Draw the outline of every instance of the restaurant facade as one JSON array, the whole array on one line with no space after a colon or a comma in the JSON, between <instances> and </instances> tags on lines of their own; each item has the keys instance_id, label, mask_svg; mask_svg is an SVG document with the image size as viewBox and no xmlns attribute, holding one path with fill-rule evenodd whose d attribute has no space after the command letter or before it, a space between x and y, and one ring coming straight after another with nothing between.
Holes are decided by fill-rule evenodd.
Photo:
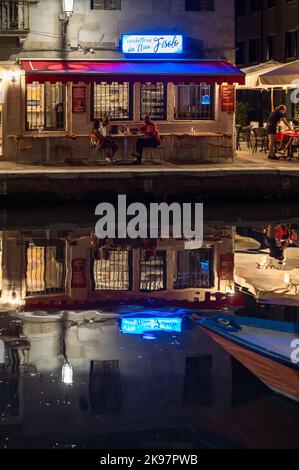
<instances>
[{"instance_id":1,"label":"restaurant facade","mask_svg":"<svg viewBox=\"0 0 299 470\"><path fill-rule=\"evenodd\" d=\"M142 303L150 298L155 302L180 303L206 303L210 307L216 300L226 296L231 297L235 294L234 273L234 228L227 226L220 227L204 226L204 243L201 249L185 249L185 239L144 240L96 240L93 226L86 225L83 229L69 226L69 229L10 230L1 232L1 268L0 272L1 306L29 311L33 309L64 309L93 308L98 304Z\"/></svg>"},{"instance_id":2,"label":"restaurant facade","mask_svg":"<svg viewBox=\"0 0 299 470\"><path fill-rule=\"evenodd\" d=\"M140 126L143 114L149 114L158 125L163 141L162 158L175 159L187 156L179 150L178 137L189 136L189 145L183 145L189 159L205 158L207 145L224 146L227 158L234 158L233 130L235 105L235 84L244 84L244 74L234 67L234 2L207 1L191 2L185 1L159 2L159 10L155 1L143 7L130 1L116 2L74 2L72 14L65 20L62 3L53 1L48 14L51 21L40 20L46 32L36 32L37 20L45 11L45 0L33 4L28 3L28 29L21 38L19 49L0 64L2 91L2 118L3 158L10 160L51 163L75 156L90 160L90 134L94 120L110 116L113 134L120 142L118 160L129 160L135 141L128 129ZM13 35L1 33L5 41L12 41ZM1 50L2 58L6 54Z\"/></svg>"}]
</instances>

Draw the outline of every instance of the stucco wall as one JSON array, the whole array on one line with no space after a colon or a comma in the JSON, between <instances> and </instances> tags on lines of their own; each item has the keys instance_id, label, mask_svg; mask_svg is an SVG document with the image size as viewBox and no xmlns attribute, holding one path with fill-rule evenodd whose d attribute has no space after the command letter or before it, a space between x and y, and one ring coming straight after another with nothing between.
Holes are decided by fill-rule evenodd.
<instances>
[{"instance_id":1,"label":"stucco wall","mask_svg":"<svg viewBox=\"0 0 299 470\"><path fill-rule=\"evenodd\" d=\"M61 11L61 0L42 0L30 6L30 32L20 48L18 38L9 38L1 37L0 60L14 59L18 57L83 57L87 58L106 57L111 58L120 56L117 49L120 36L125 33L178 32L183 33L187 40L187 55L195 57L227 58L234 62L234 0L215 0L215 12L207 12L203 11L195 12L185 11L185 0L151 0L144 2L137 0L123 0L123 9L118 11L91 10L89 0L76 0L74 14L69 23L67 40L68 45L66 51L62 52L62 29L59 20L59 15ZM90 47L98 49L93 55L89 51Z\"/></svg>"}]
</instances>

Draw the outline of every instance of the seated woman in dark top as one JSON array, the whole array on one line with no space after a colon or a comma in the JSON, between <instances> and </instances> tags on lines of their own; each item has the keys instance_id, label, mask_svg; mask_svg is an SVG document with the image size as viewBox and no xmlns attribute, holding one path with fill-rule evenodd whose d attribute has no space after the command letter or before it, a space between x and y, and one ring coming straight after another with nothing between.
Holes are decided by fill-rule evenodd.
<instances>
[{"instance_id":1,"label":"seated woman in dark top","mask_svg":"<svg viewBox=\"0 0 299 470\"><path fill-rule=\"evenodd\" d=\"M275 149L277 129L278 124L282 121L285 125L287 127L291 130L291 126L286 120L285 116L287 109L285 105L281 105L276 108L274 112L271 113L268 119L266 130L267 130L269 141L269 154L268 159L273 160L280 160L275 154Z\"/></svg>"}]
</instances>

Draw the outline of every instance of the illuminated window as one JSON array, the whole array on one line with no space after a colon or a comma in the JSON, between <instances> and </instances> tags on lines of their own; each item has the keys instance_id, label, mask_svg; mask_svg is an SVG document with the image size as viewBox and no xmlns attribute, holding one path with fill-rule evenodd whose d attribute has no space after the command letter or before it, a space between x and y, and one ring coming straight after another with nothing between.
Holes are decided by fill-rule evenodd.
<instances>
[{"instance_id":1,"label":"illuminated window","mask_svg":"<svg viewBox=\"0 0 299 470\"><path fill-rule=\"evenodd\" d=\"M188 250L176 252L175 258L174 287L175 289L196 288L210 288L214 286L213 257L213 250L209 249L204 249L200 250Z\"/></svg>"},{"instance_id":2,"label":"illuminated window","mask_svg":"<svg viewBox=\"0 0 299 470\"><path fill-rule=\"evenodd\" d=\"M91 9L106 10L121 10L122 8L122 0L91 0Z\"/></svg>"},{"instance_id":3,"label":"illuminated window","mask_svg":"<svg viewBox=\"0 0 299 470\"><path fill-rule=\"evenodd\" d=\"M141 277L140 282L140 291L155 291L164 290L166 287L166 252L157 252L155 256L149 256L146 251L141 251L140 274Z\"/></svg>"},{"instance_id":4,"label":"illuminated window","mask_svg":"<svg viewBox=\"0 0 299 470\"><path fill-rule=\"evenodd\" d=\"M132 266L132 252L125 250L111 250L104 256L98 251L96 255L97 259L93 256L93 288L95 291L106 290L127 291L131 290Z\"/></svg>"},{"instance_id":5,"label":"illuminated window","mask_svg":"<svg viewBox=\"0 0 299 470\"><path fill-rule=\"evenodd\" d=\"M161 83L145 83L141 85L141 118L146 114L150 115L153 120L166 120L166 99L165 88L164 84L160 82Z\"/></svg>"},{"instance_id":6,"label":"illuminated window","mask_svg":"<svg viewBox=\"0 0 299 470\"><path fill-rule=\"evenodd\" d=\"M47 294L56 293L61 293L65 292L65 246L63 242L51 245L39 245L31 242L27 245L26 270L26 287L27 295Z\"/></svg>"},{"instance_id":7,"label":"illuminated window","mask_svg":"<svg viewBox=\"0 0 299 470\"><path fill-rule=\"evenodd\" d=\"M211 85L205 84L196 85L192 84L187 85L181 84L176 86L175 103L175 119L180 120L210 120L214 119L214 89Z\"/></svg>"},{"instance_id":8,"label":"illuminated window","mask_svg":"<svg viewBox=\"0 0 299 470\"><path fill-rule=\"evenodd\" d=\"M132 116L131 89L129 82L119 83L118 82L108 83L103 82L98 84L94 84L91 96L92 100L91 109L91 120L97 118L102 119L108 114L111 120L131 120Z\"/></svg>"},{"instance_id":9,"label":"illuminated window","mask_svg":"<svg viewBox=\"0 0 299 470\"><path fill-rule=\"evenodd\" d=\"M50 83L41 84L37 82L31 84L27 84L26 89L26 130L37 130L41 129L50 130L65 130L65 113L66 91L65 85L61 83L50 84Z\"/></svg>"}]
</instances>

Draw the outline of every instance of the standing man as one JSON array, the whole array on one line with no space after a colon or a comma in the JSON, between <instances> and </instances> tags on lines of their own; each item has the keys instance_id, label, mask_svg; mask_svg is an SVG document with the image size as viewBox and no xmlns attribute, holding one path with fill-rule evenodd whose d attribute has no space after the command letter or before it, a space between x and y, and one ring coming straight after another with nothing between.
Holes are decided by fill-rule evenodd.
<instances>
[{"instance_id":1,"label":"standing man","mask_svg":"<svg viewBox=\"0 0 299 470\"><path fill-rule=\"evenodd\" d=\"M141 164L142 160L142 154L144 148L154 147L158 147L161 143L161 142L157 126L152 122L149 115L144 115L144 125L139 129L145 136L137 139L136 148L136 153L133 153L133 156L137 159L133 164Z\"/></svg>"},{"instance_id":2,"label":"standing man","mask_svg":"<svg viewBox=\"0 0 299 470\"><path fill-rule=\"evenodd\" d=\"M269 154L268 159L273 160L279 160L280 158L275 155L276 136L277 132L277 127L280 122L283 122L286 127L290 130L292 130L290 125L286 119L285 116L287 109L285 105L281 105L276 108L274 112L271 113L268 119L266 130L267 130L269 142Z\"/></svg>"}]
</instances>

